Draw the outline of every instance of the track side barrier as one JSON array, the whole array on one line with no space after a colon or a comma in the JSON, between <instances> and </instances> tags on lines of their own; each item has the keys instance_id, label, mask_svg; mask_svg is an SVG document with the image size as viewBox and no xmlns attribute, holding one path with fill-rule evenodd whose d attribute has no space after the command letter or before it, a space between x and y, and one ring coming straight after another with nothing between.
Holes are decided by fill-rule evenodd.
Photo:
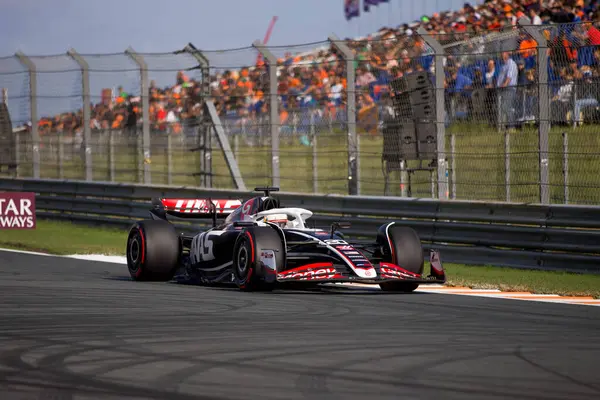
<instances>
[{"instance_id":1,"label":"track side barrier","mask_svg":"<svg viewBox=\"0 0 600 400\"><path fill-rule=\"evenodd\" d=\"M600 273L600 207L592 206L548 205L486 202L444 201L428 199L304 194L277 192L283 205L307 208L315 213L309 221L322 228L336 221L351 222L351 228L343 232L348 236L357 239L372 239L381 224L393 220L414 228L426 245L440 250L444 261L468 264L505 266L518 268ZM16 191L35 192L37 217L99 225L109 225L127 228L136 220L149 218L150 201L152 197L182 197L232 199L246 198L258 195L253 192L153 185L142 185L62 180L0 179L0 191ZM175 224L184 231L192 231L206 227L202 220L191 223L182 222Z\"/></svg>"}]
</instances>

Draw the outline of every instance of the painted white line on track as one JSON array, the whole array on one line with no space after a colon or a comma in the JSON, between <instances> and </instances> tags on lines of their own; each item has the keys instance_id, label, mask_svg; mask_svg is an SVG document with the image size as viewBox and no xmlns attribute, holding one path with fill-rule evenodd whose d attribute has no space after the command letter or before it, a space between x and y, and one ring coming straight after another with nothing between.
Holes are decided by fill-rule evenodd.
<instances>
[{"instance_id":1,"label":"painted white line on track","mask_svg":"<svg viewBox=\"0 0 600 400\"><path fill-rule=\"evenodd\" d=\"M19 250L11 249L0 248L0 251L18 253L31 255L48 256L56 256L54 255L45 253L28 251L23 250Z\"/></svg>"},{"instance_id":2,"label":"painted white line on track","mask_svg":"<svg viewBox=\"0 0 600 400\"><path fill-rule=\"evenodd\" d=\"M11 249L0 248L0 251L24 254L31 255L51 257L68 258L84 260L88 261L92 261L112 263L121 264L126 264L126 257L124 256L105 255L93 254L87 255L83 254L69 255L57 255L45 253L28 251Z\"/></svg>"},{"instance_id":3,"label":"painted white line on track","mask_svg":"<svg viewBox=\"0 0 600 400\"><path fill-rule=\"evenodd\" d=\"M97 255L70 255L66 257L77 259L91 261L104 262L120 264L127 264L126 257L124 256Z\"/></svg>"}]
</instances>

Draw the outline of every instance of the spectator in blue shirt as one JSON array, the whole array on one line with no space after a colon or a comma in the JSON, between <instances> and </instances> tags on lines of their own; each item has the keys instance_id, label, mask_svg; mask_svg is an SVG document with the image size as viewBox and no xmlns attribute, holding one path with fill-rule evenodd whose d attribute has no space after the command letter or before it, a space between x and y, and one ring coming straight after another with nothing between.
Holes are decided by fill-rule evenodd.
<instances>
[{"instance_id":1,"label":"spectator in blue shirt","mask_svg":"<svg viewBox=\"0 0 600 400\"><path fill-rule=\"evenodd\" d=\"M509 52L504 52L502 55L503 63L497 79L497 85L499 92L501 104L507 127L513 127L516 121L515 115L516 101L516 95L518 83L518 77L519 73L517 64L511 57Z\"/></svg>"}]
</instances>

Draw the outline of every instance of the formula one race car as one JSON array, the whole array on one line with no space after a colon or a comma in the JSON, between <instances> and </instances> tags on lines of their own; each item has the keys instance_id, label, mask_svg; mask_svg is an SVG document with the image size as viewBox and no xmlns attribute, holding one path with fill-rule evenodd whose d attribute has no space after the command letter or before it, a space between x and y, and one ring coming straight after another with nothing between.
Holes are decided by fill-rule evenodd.
<instances>
[{"instance_id":1,"label":"formula one race car","mask_svg":"<svg viewBox=\"0 0 600 400\"><path fill-rule=\"evenodd\" d=\"M370 243L353 243L345 240L340 230L346 227L341 223L334 223L329 230L309 228L306 222L312 215L311 211L301 208L282 208L278 199L269 194L278 188L255 188L265 194L245 201L228 200L161 198L152 200L151 219L138 222L129 231L126 250L128 269L134 280L156 280L206 284L233 284L245 291L270 290L277 287L319 285L325 283L348 282L379 285L384 291L413 292L420 284L445 283L445 274L437 251L430 250L430 276L424 276L424 251L417 233L412 229L393 222L383 224L376 233L376 240ZM174 218L212 218L213 227L192 236L177 233L175 226L169 222ZM227 217L219 224L218 217Z\"/></svg>"}]
</instances>

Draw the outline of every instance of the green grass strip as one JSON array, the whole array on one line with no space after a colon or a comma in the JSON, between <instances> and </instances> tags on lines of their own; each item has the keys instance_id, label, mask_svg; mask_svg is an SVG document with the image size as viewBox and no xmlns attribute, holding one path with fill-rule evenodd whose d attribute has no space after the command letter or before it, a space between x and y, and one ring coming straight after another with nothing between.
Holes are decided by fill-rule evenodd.
<instances>
[{"instance_id":1,"label":"green grass strip","mask_svg":"<svg viewBox=\"0 0 600 400\"><path fill-rule=\"evenodd\" d=\"M489 266L470 266L455 264L444 264L448 279L448 285L481 289L499 289L505 291L521 291L539 294L553 294L575 296L592 296L600 299L600 275L582 274L549 271L527 270Z\"/></svg>"},{"instance_id":2,"label":"green grass strip","mask_svg":"<svg viewBox=\"0 0 600 400\"><path fill-rule=\"evenodd\" d=\"M58 255L87 254L125 255L125 251L127 235L127 230L101 227L93 227L67 222L47 221L38 219L36 230L0 230L0 247L49 253Z\"/></svg>"}]
</instances>

